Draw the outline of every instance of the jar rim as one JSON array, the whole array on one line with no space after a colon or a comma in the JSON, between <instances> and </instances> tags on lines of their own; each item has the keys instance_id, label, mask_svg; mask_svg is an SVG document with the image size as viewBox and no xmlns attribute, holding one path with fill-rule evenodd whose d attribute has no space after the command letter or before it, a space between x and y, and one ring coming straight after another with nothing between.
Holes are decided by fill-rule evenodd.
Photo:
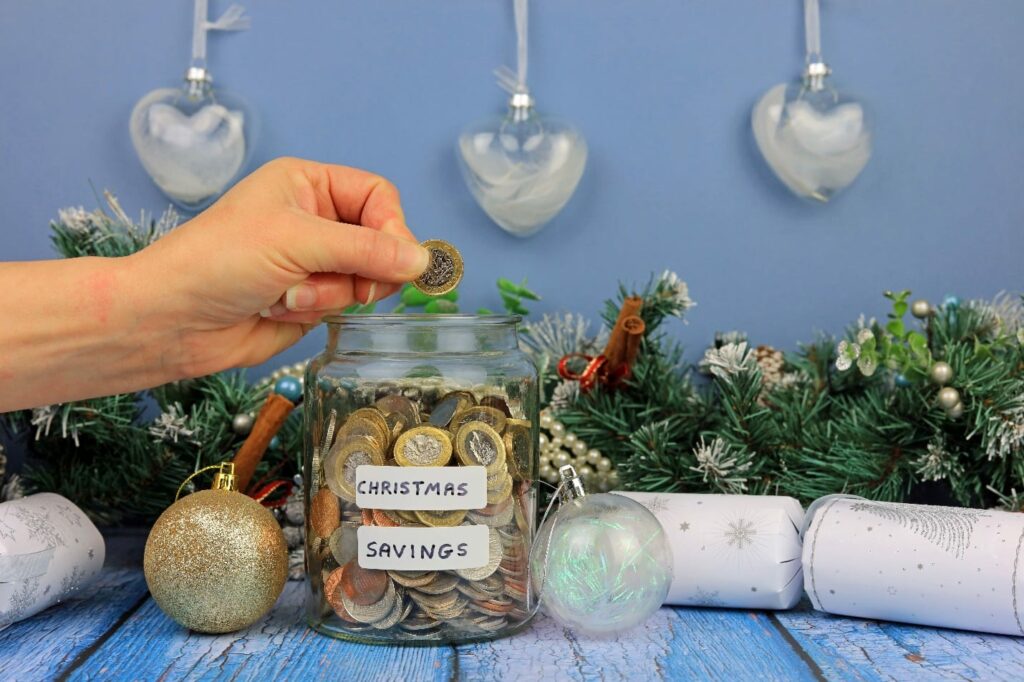
<instances>
[{"instance_id":1,"label":"jar rim","mask_svg":"<svg viewBox=\"0 0 1024 682\"><path fill-rule=\"evenodd\" d=\"M492 314L488 315L466 314L397 313L383 313L327 315L323 320L328 324L351 326L368 326L418 324L431 324L439 326L475 326L479 325L494 326L516 325L523 320L521 315Z\"/></svg>"}]
</instances>

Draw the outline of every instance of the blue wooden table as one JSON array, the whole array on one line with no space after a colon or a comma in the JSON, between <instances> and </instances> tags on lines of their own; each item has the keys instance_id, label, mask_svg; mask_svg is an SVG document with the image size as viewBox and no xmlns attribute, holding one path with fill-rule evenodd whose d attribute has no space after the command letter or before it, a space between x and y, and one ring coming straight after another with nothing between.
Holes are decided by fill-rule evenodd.
<instances>
[{"instance_id":1,"label":"blue wooden table","mask_svg":"<svg viewBox=\"0 0 1024 682\"><path fill-rule=\"evenodd\" d=\"M110 568L78 597L0 632L0 679L22 681L52 679L93 680L276 680L597 680L719 679L740 680L914 680L943 679L1024 680L1024 639L904 626L827 616L810 611L807 607L784 613L760 613L715 609L663 608L644 625L618 638L598 639L577 636L542 617L524 632L505 640L465 646L426 648L366 646L332 639L313 633L302 622L302 583L290 582L272 612L247 631L220 636L191 634L167 619L149 597L139 568Z\"/></svg>"}]
</instances>

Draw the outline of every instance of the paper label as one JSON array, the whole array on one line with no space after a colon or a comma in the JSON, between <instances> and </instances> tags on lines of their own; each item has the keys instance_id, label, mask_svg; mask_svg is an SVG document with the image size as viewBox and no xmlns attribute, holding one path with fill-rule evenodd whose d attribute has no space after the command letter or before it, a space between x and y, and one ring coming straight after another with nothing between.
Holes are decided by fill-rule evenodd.
<instances>
[{"instance_id":1,"label":"paper label","mask_svg":"<svg viewBox=\"0 0 1024 682\"><path fill-rule=\"evenodd\" d=\"M487 487L486 470L484 466L432 467L406 467L363 465L356 468L356 504L363 509L426 511L470 510L480 509L487 505Z\"/></svg>"},{"instance_id":2,"label":"paper label","mask_svg":"<svg viewBox=\"0 0 1024 682\"><path fill-rule=\"evenodd\" d=\"M358 528L358 563L362 568L400 570L446 570L483 567L489 561L489 528L483 524L451 527L386 527L362 526Z\"/></svg>"}]
</instances>

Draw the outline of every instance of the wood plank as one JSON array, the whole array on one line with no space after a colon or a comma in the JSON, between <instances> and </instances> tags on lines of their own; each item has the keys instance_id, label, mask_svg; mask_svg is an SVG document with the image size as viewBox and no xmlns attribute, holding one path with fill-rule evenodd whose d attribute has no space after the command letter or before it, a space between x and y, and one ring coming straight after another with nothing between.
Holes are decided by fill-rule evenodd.
<instances>
[{"instance_id":1,"label":"wood plank","mask_svg":"<svg viewBox=\"0 0 1024 682\"><path fill-rule=\"evenodd\" d=\"M776 617L829 678L859 680L926 679L1024 680L1024 639L1004 636L896 624L834 616L816 612L805 602L798 610L777 613Z\"/></svg>"},{"instance_id":2,"label":"wood plank","mask_svg":"<svg viewBox=\"0 0 1024 682\"><path fill-rule=\"evenodd\" d=\"M559 626L551 619L540 617L526 630L510 638L484 643L457 647L459 678L469 680L519 680L528 672L531 679L556 680L631 679L635 680L758 679L814 680L815 673L765 615L733 610L686 608L663 608L642 625L622 635L613 637L589 637L575 634Z\"/></svg>"},{"instance_id":3,"label":"wood plank","mask_svg":"<svg viewBox=\"0 0 1024 682\"><path fill-rule=\"evenodd\" d=\"M141 572L136 569L104 570L91 585L85 587L79 595L61 604L56 605L39 614L0 630L0 669L3 679L26 681L52 679L65 671L90 647L115 626L118 620L145 596L147 589Z\"/></svg>"},{"instance_id":4,"label":"wood plank","mask_svg":"<svg viewBox=\"0 0 1024 682\"><path fill-rule=\"evenodd\" d=\"M70 674L70 680L142 679L261 680L284 679L307 680L450 680L453 676L454 653L451 648L391 647L354 644L319 635L306 626L303 615L304 583L288 582L275 608L263 619L245 631L217 636L188 632L166 617L151 598L84 663Z\"/></svg>"}]
</instances>

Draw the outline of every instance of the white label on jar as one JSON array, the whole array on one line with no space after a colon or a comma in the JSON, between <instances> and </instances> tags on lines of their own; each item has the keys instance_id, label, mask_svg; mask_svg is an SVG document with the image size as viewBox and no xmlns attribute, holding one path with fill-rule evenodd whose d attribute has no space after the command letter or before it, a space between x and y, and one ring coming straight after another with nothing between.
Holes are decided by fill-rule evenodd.
<instances>
[{"instance_id":1,"label":"white label on jar","mask_svg":"<svg viewBox=\"0 0 1024 682\"><path fill-rule=\"evenodd\" d=\"M486 470L484 466L430 467L408 467L361 465L356 468L356 504L363 509L440 511L481 509L487 505L487 487Z\"/></svg>"},{"instance_id":2,"label":"white label on jar","mask_svg":"<svg viewBox=\"0 0 1024 682\"><path fill-rule=\"evenodd\" d=\"M360 567L370 569L409 570L447 570L483 567L489 562L489 528L483 524L451 527L392 527L360 526L357 531L358 545L358 563Z\"/></svg>"}]
</instances>

